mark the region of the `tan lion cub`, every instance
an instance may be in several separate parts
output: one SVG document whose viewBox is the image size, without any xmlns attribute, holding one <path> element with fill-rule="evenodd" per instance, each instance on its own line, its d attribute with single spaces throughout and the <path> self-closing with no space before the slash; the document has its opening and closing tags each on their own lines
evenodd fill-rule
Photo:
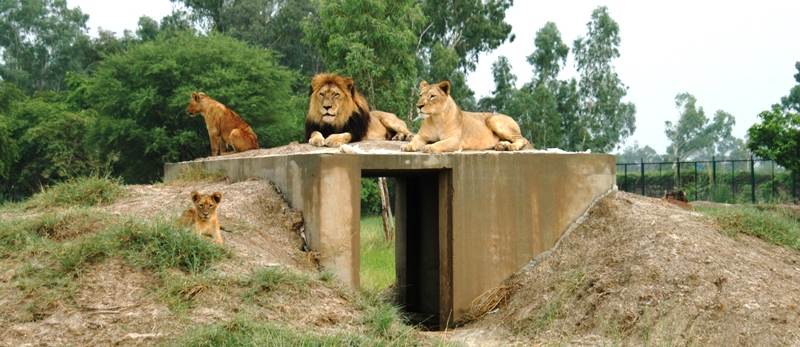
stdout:
<svg viewBox="0 0 800 347">
<path fill-rule="evenodd" d="M 179 226 L 187 227 L 194 226 L 194 233 L 200 236 L 206 236 L 211 237 L 214 243 L 222 245 L 223 241 L 220 230 L 220 226 L 216 209 L 222 198 L 222 193 L 216 191 L 210 195 L 201 194 L 196 191 L 191 191 L 191 198 L 194 205 L 194 209 L 186 210 L 183 214 L 178 223 Z"/>
</svg>

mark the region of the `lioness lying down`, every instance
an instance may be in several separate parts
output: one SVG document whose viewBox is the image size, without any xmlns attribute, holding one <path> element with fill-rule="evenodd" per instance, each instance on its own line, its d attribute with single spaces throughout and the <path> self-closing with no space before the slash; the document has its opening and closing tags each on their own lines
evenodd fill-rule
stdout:
<svg viewBox="0 0 800 347">
<path fill-rule="evenodd" d="M 196 191 L 191 191 L 191 198 L 194 208 L 185 211 L 178 222 L 178 225 L 184 227 L 193 227 L 193 232 L 199 236 L 206 236 L 211 237 L 213 242 L 217 244 L 223 244 L 223 240 L 221 234 L 219 221 L 216 209 L 222 198 L 222 193 L 216 192 L 209 195 L 201 194 Z"/>
<path fill-rule="evenodd" d="M 240 152 L 254 149 L 258 149 L 257 136 L 243 118 L 226 106 L 203 93 L 192 92 L 190 102 L 186 111 L 193 117 L 198 114 L 202 113 L 206 123 L 211 145 L 211 156 L 217 156 L 218 150 L 224 155 L 227 151 L 227 145 L 233 146 L 233 152 Z"/>
<path fill-rule="evenodd" d="M 421 91 L 417 106 L 419 114 L 424 120 L 419 132 L 410 143 L 401 146 L 401 150 L 410 152 L 422 150 L 424 152 L 450 152 L 462 150 L 487 150 L 493 148 L 498 151 L 514 151 L 522 149 L 529 143 L 521 134 L 519 125 L 510 117 L 502 114 L 467 112 L 460 109 L 450 95 L 450 83 L 445 81 L 430 86 L 426 81 L 420 83 Z"/>
</svg>

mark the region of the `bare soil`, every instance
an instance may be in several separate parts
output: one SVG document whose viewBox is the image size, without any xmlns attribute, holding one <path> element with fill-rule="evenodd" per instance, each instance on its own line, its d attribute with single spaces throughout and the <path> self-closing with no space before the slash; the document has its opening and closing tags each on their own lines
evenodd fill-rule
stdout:
<svg viewBox="0 0 800 347">
<path fill-rule="evenodd" d="M 709 217 L 664 201 L 616 191 L 593 206 L 586 220 L 564 238 L 548 256 L 539 258 L 532 268 L 504 282 L 517 289 L 504 306 L 464 326 L 449 331 L 427 333 L 470 346 L 527 346 L 550 345 L 589 346 L 619 345 L 628 346 L 800 346 L 800 254 L 747 235 L 730 236 L 723 234 Z M 17 266 L 0 260 L 0 307 L 5 316 L 0 322 L 0 346 L 151 346 L 166 342 L 199 325 L 225 321 L 243 312 L 305 331 L 355 330 L 360 308 L 343 291 L 315 283 L 306 294 L 290 290 L 272 293 L 258 305 L 244 304 L 243 299 L 216 286 L 194 288 L 188 312 L 173 312 L 156 295 L 154 289 L 164 285 L 155 274 L 132 267 L 117 259 L 96 264 L 81 274 L 73 302 L 52 307 L 42 317 L 26 317 L 26 300 L 17 300 L 19 291 L 10 285 Z M 189 196 L 192 190 L 208 193 L 218 190 L 224 194 L 219 210 L 225 244 L 235 255 L 211 270 L 210 276 L 234 279 L 266 266 L 285 267 L 317 278 L 320 270 L 301 246 L 302 214 L 288 206 L 274 185 L 261 179 L 239 182 L 197 182 L 128 187 L 132 196 L 105 208 L 114 213 L 152 218 L 175 218 L 190 205 Z"/>
<path fill-rule="evenodd" d="M 564 238 L 559 247 L 538 261 L 531 270 L 508 280 L 506 284 L 515 285 L 519 288 L 506 305 L 474 322 L 447 334 L 450 340 L 477 346 L 533 346 L 544 345 L 599 346 L 615 345 L 632 346 L 800 346 L 800 255 L 795 251 L 745 235 L 729 236 L 719 231 L 712 218 L 666 201 L 618 191 L 602 200 L 589 211 L 589 218 Z"/>
</svg>

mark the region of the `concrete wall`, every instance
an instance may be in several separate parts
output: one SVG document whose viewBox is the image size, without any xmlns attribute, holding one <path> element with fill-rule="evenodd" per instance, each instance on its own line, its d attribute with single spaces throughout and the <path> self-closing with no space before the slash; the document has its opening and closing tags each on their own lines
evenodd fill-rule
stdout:
<svg viewBox="0 0 800 347">
<path fill-rule="evenodd" d="M 539 254 L 553 247 L 563 232 L 583 213 L 593 200 L 610 190 L 615 183 L 615 160 L 613 155 L 574 153 L 468 151 L 448 154 L 396 153 L 343 154 L 331 152 L 225 158 L 165 165 L 165 179 L 176 177 L 184 166 L 200 164 L 209 170 L 226 172 L 233 181 L 255 177 L 271 180 L 282 190 L 290 205 L 303 211 L 307 240 L 311 249 L 320 253 L 322 266 L 334 270 L 342 282 L 359 287 L 360 177 L 365 176 L 380 176 L 398 177 L 397 200 L 397 260 L 399 301 L 412 310 L 431 316 L 442 326 L 461 317 L 473 299 L 496 286 Z"/>
</svg>

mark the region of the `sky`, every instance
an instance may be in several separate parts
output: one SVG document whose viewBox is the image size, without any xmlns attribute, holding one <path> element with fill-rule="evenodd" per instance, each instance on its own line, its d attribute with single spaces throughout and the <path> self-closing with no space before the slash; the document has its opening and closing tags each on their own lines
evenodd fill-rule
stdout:
<svg viewBox="0 0 800 347">
<path fill-rule="evenodd" d="M 548 1 L 516 0 L 506 14 L 506 21 L 513 26 L 514 42 L 507 42 L 491 53 L 481 55 L 477 69 L 468 75 L 468 84 L 478 98 L 490 95 L 494 87 L 490 67 L 500 55 L 507 57 L 517 78 L 517 88 L 532 79 L 532 68 L 525 60 L 535 49 L 533 42 L 536 32 L 549 21 L 555 23 L 561 32 L 562 40 L 570 46 L 575 39 L 586 34 L 592 11 L 599 6 L 608 6 L 610 16 L 620 25 L 620 58 L 611 61 L 623 83 L 630 89 L 624 101 L 636 104 L 636 131 L 622 146 L 630 146 L 637 140 L 639 147 L 650 146 L 662 155 L 670 143 L 664 134 L 664 121 L 678 121 L 679 114 L 674 101 L 676 95 L 685 92 L 692 94 L 710 119 L 717 110 L 723 110 L 735 116 L 734 136 L 744 139 L 748 128 L 759 121 L 757 115 L 779 101 L 794 86 L 795 62 L 800 61 L 800 1 L 766 0 L 745 3 L 710 1 L 604 1 L 588 0 Z M 146 15 L 158 21 L 173 10 L 170 0 L 113 1 L 109 0 L 67 0 L 69 8 L 79 6 L 89 18 L 90 35 L 96 36 L 98 28 L 114 31 L 119 37 L 125 29 L 135 30 L 139 16 Z M 577 77 L 571 55 L 559 78 Z"/>
</svg>

